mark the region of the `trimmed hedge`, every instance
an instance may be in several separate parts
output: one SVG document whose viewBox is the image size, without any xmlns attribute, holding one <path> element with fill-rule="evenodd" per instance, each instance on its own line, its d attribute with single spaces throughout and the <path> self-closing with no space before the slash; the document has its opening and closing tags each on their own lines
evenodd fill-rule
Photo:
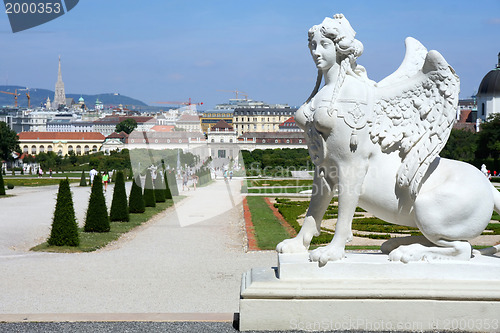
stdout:
<svg viewBox="0 0 500 333">
<path fill-rule="evenodd" d="M 175 171 L 168 172 L 167 179 L 170 191 L 172 196 L 177 196 L 179 195 L 179 191 L 177 186 L 177 182 L 175 174 Z"/>
<path fill-rule="evenodd" d="M 146 176 L 144 188 L 144 198 L 145 206 L 148 207 L 156 207 L 156 201 L 154 189 L 152 179 L 151 172 L 147 171 Z"/>
<path fill-rule="evenodd" d="M 85 178 L 85 173 L 82 169 L 82 172 L 80 182 L 80 186 L 87 186 L 86 177 Z"/>
<path fill-rule="evenodd" d="M 165 196 L 165 188 L 161 173 L 157 173 L 156 179 L 154 181 L 154 188 L 155 198 L 155 202 L 164 202 L 166 201 Z"/>
<path fill-rule="evenodd" d="M 139 176 L 137 176 L 134 180 L 132 186 L 129 197 L 129 213 L 144 213 L 145 211 L 145 204 L 141 185 L 141 181 Z"/>
<path fill-rule="evenodd" d="M 60 181 L 55 210 L 54 212 L 50 236 L 47 241 L 49 245 L 62 246 L 78 246 L 80 242 L 78 232 L 78 226 L 76 221 L 74 207 L 68 179 L 65 179 Z"/>
<path fill-rule="evenodd" d="M 116 172 L 115 184 L 113 193 L 113 197 L 110 212 L 110 221 L 121 221 L 128 222 L 130 218 L 129 217 L 128 203 L 125 186 L 125 181 L 123 171 Z"/>
<path fill-rule="evenodd" d="M 85 221 L 84 232 L 110 232 L 110 223 L 103 191 L 102 179 L 100 175 L 96 175 L 94 179 Z"/>
<path fill-rule="evenodd" d="M 165 186 L 165 199 L 172 199 L 172 192 L 171 192 L 168 180 L 168 174 L 165 170 L 163 173 L 164 184 Z"/>
<path fill-rule="evenodd" d="M 5 188 L 5 186 L 2 174 L 4 172 L 0 172 L 0 195 L 6 195 Z M 2 163 L 0 160 L 0 168 L 2 168 Z"/>
</svg>

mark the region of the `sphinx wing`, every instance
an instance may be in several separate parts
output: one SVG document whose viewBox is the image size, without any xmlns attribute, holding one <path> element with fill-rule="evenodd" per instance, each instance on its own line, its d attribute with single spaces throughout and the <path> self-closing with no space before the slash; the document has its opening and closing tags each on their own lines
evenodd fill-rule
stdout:
<svg viewBox="0 0 500 333">
<path fill-rule="evenodd" d="M 413 195 L 417 195 L 422 180 L 430 164 L 438 155 L 445 145 L 455 121 L 458 102 L 459 80 L 453 69 L 437 51 L 431 51 L 426 54 L 425 60 L 418 71 L 413 75 L 409 77 L 398 75 L 378 86 L 376 92 L 374 110 L 374 117 L 371 124 L 371 140 L 375 143 L 379 143 L 383 152 L 398 150 L 403 160 L 397 174 L 397 184 L 401 187 L 408 187 Z"/>
<path fill-rule="evenodd" d="M 411 37 L 407 37 L 405 40 L 406 53 L 402 63 L 398 69 L 392 74 L 377 83 L 378 87 L 390 86 L 393 84 L 399 84 L 404 80 L 414 76 L 417 72 L 421 70 L 427 54 L 427 49 L 417 40 Z"/>
</svg>

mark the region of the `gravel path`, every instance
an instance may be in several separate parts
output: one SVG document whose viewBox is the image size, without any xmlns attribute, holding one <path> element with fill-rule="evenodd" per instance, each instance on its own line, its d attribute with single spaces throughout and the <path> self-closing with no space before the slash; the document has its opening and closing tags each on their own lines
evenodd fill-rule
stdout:
<svg viewBox="0 0 500 333">
<path fill-rule="evenodd" d="M 232 182 L 217 181 L 209 186 L 180 193 L 188 196 L 158 218 L 126 236 L 108 248 L 92 253 L 70 254 L 30 253 L 26 250 L 48 236 L 58 186 L 13 189 L 14 197 L 0 199 L 1 220 L 0 257 L 0 314 L 73 313 L 238 313 L 239 290 L 242 273 L 253 267 L 268 267 L 276 265 L 276 255 L 273 251 L 246 253 L 244 249 L 244 237 L 240 188 L 241 182 L 235 178 Z M 72 187 L 78 220 L 82 222 L 88 200 L 89 188 Z M 112 188 L 108 188 L 107 197 L 111 198 Z"/>
</svg>

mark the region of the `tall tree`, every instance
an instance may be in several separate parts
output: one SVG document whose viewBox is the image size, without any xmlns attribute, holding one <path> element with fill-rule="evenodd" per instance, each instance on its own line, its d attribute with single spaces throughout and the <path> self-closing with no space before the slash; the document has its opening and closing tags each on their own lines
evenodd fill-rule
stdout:
<svg viewBox="0 0 500 333">
<path fill-rule="evenodd" d="M 60 181 L 55 210 L 54 212 L 50 236 L 47 242 L 49 245 L 62 246 L 78 246 L 79 244 L 78 226 L 76 221 L 74 207 L 68 179 L 64 179 Z"/>
<path fill-rule="evenodd" d="M 129 119 L 126 119 L 116 125 L 115 132 L 119 133 L 122 131 L 127 132 L 125 133 L 130 134 L 138 125 L 135 119 L 131 118 L 127 118 Z"/>
<path fill-rule="evenodd" d="M 480 128 L 478 144 L 478 148 L 476 152 L 476 157 L 481 159 L 490 157 L 497 161 L 500 154 L 500 114 L 496 113 L 489 117 L 487 121 L 480 125 Z"/>
<path fill-rule="evenodd" d="M 113 193 L 113 197 L 110 212 L 110 221 L 122 221 L 129 222 L 129 215 L 127 197 L 126 193 L 124 176 L 123 171 L 117 171 L 116 174 L 116 179 Z"/>
<path fill-rule="evenodd" d="M 477 140 L 478 136 L 476 133 L 466 130 L 452 129 L 448 140 L 445 147 L 443 149 L 440 154 L 441 157 L 463 161 L 473 161 L 475 157 L 475 153 L 477 149 Z"/>
<path fill-rule="evenodd" d="M 16 151 L 20 153 L 19 140 L 18 136 L 15 131 L 11 130 L 5 122 L 0 121 L 0 158 L 6 161 L 12 160 L 12 153 Z"/>
</svg>

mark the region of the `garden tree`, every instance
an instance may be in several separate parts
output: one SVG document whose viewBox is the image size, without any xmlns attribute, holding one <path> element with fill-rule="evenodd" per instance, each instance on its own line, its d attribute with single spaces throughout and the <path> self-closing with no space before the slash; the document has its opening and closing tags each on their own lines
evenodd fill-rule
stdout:
<svg viewBox="0 0 500 333">
<path fill-rule="evenodd" d="M 82 169 L 82 172 L 80 182 L 80 186 L 87 186 L 86 177 L 85 178 L 85 173 Z"/>
<path fill-rule="evenodd" d="M 0 172 L 0 195 L 6 195 L 5 188 L 5 186 L 3 178 L 3 172 Z M 0 161 L 0 169 L 2 169 L 2 161 Z"/>
<path fill-rule="evenodd" d="M 19 145 L 19 140 L 18 136 L 16 132 L 10 129 L 6 123 L 0 120 L 0 159 L 7 161 L 11 161 L 13 159 L 12 154 L 14 152 L 21 152 Z"/>
<path fill-rule="evenodd" d="M 164 202 L 166 201 L 165 196 L 165 187 L 164 183 L 162 179 L 161 173 L 159 172 L 156 177 L 154 181 L 154 185 L 155 199 L 156 202 Z"/>
<path fill-rule="evenodd" d="M 172 193 L 169 186 L 169 182 L 167 176 L 168 178 L 168 174 L 165 170 L 163 173 L 164 178 L 165 192 L 165 199 L 172 199 Z"/>
<path fill-rule="evenodd" d="M 49 245 L 62 246 L 78 246 L 79 244 L 78 225 L 76 221 L 74 207 L 68 179 L 64 179 L 60 181 L 55 210 L 54 212 L 50 236 L 47 242 Z"/>
<path fill-rule="evenodd" d="M 40 164 L 43 170 L 46 171 L 51 168 L 54 169 L 56 165 L 60 165 L 62 162 L 62 158 L 52 151 L 46 152 L 48 153 L 43 152 L 39 153 L 36 157 L 36 162 Z"/>
<path fill-rule="evenodd" d="M 483 159 L 491 157 L 496 161 L 500 154 L 500 113 L 495 113 L 488 118 L 488 120 L 480 125 L 480 128 L 477 151 L 476 152 L 476 158 Z"/>
<path fill-rule="evenodd" d="M 148 207 L 156 207 L 156 201 L 154 189 L 152 180 L 151 171 L 150 173 L 149 170 L 146 172 L 146 176 L 144 188 L 144 198 L 145 206 Z"/>
<path fill-rule="evenodd" d="M 116 125 L 115 132 L 119 133 L 123 131 L 127 133 L 128 134 L 130 134 L 138 125 L 135 119 L 131 118 L 127 118 L 129 119 L 126 119 Z"/>
<path fill-rule="evenodd" d="M 445 146 L 440 154 L 441 157 L 463 161 L 471 162 L 474 160 L 477 147 L 477 140 L 478 136 L 473 132 L 466 130 L 452 129 L 450 136 Z"/>
<path fill-rule="evenodd" d="M 129 197 L 129 212 L 132 213 L 143 213 L 145 210 L 145 204 L 143 196 L 140 177 L 138 175 L 134 180 L 132 184 L 132 186 Z"/>
<path fill-rule="evenodd" d="M 85 220 L 84 231 L 87 232 L 110 232 L 110 224 L 105 199 L 103 192 L 102 179 L 100 175 L 96 175 L 94 179 Z"/>
<path fill-rule="evenodd" d="M 113 197 L 110 212 L 110 221 L 122 221 L 129 222 L 129 215 L 128 204 L 125 186 L 125 181 L 123 171 L 117 171 L 116 174 L 116 180 L 113 193 Z"/>
<path fill-rule="evenodd" d="M 75 154 L 74 151 L 69 151 L 68 154 L 68 158 L 70 163 L 74 166 L 76 166 L 78 163 L 78 158 Z"/>
</svg>

